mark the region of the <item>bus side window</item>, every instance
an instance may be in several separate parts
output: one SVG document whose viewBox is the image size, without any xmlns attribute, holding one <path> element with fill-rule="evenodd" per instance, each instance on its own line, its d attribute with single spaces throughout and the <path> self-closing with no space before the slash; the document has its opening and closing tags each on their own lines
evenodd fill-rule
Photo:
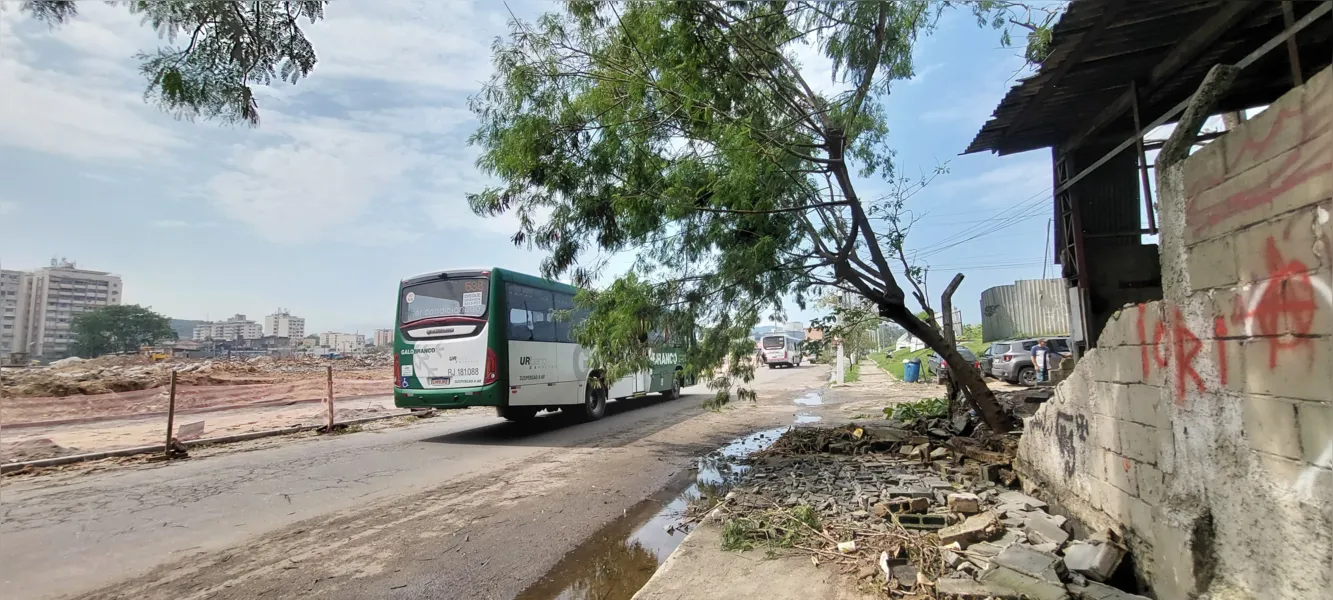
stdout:
<svg viewBox="0 0 1333 600">
<path fill-rule="evenodd" d="M 556 312 L 555 331 L 555 341 L 565 343 L 574 342 L 573 333 L 574 320 L 576 316 L 573 311 L 574 307 L 573 296 L 567 294 L 558 293 L 554 294 L 554 308 Z"/>
<path fill-rule="evenodd" d="M 554 301 L 554 293 L 532 288 L 525 288 L 528 313 L 532 324 L 532 336 L 531 341 L 556 342 L 556 324 L 553 319 Z"/>
<path fill-rule="evenodd" d="M 505 298 L 509 314 L 508 333 L 508 340 L 525 341 L 530 340 L 531 332 L 528 326 L 530 321 L 526 305 L 526 295 L 522 293 L 522 287 L 514 284 L 507 284 Z"/>
</svg>

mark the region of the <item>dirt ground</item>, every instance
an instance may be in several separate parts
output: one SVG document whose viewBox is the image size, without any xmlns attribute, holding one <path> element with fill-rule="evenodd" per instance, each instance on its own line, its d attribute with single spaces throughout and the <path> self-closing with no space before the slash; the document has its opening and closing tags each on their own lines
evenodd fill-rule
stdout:
<svg viewBox="0 0 1333 600">
<path fill-rule="evenodd" d="M 148 445 L 161 444 L 165 438 L 166 416 L 154 416 L 81 423 L 0 429 L 0 459 L 7 463 Z M 230 410 L 178 415 L 175 423 L 178 427 L 203 421 L 205 427 L 199 437 L 217 437 L 323 423 L 328 415 L 324 403 L 302 403 L 293 405 L 264 407 L 245 407 Z M 372 396 L 337 400 L 335 404 L 337 422 L 391 414 L 408 414 L 407 410 L 394 407 L 392 396 Z"/>
<path fill-rule="evenodd" d="M 371 415 L 388 407 L 382 398 L 371 403 L 363 399 L 368 396 L 384 396 L 392 392 L 391 358 L 386 356 L 340 360 L 298 359 L 192 360 L 152 363 L 140 357 L 113 356 L 89 360 L 67 359 L 46 367 L 1 369 L 0 420 L 4 425 L 0 454 L 6 462 L 153 443 L 163 436 L 162 427 L 170 398 L 169 383 L 173 369 L 177 374 L 176 398 L 177 424 L 206 421 L 206 436 L 270 429 L 303 422 L 318 404 L 297 404 L 323 400 L 328 394 L 327 367 L 334 368 L 334 393 L 340 410 L 350 411 L 348 418 Z"/>
</svg>

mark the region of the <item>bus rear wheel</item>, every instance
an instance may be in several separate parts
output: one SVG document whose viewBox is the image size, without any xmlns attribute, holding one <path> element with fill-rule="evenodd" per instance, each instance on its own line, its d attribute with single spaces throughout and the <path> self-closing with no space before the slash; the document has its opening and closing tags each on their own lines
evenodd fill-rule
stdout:
<svg viewBox="0 0 1333 600">
<path fill-rule="evenodd" d="M 678 372 L 673 375 L 673 383 L 672 388 L 664 392 L 665 398 L 672 400 L 680 398 L 682 395 L 682 383 L 680 373 Z"/>
<path fill-rule="evenodd" d="M 520 406 L 501 406 L 497 408 L 497 415 L 502 418 L 512 422 L 524 422 L 532 420 L 538 411 L 540 407 Z"/>
<path fill-rule="evenodd" d="M 601 419 L 605 414 L 608 390 L 604 382 L 596 378 L 590 378 L 585 386 L 585 402 L 579 406 L 570 407 L 574 417 L 581 421 L 593 421 Z"/>
</svg>

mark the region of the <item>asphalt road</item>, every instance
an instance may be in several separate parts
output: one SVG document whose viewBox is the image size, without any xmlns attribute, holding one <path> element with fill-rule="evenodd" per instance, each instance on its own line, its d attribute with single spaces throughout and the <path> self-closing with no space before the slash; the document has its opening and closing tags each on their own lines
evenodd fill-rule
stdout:
<svg viewBox="0 0 1333 600">
<path fill-rule="evenodd" d="M 7 598 L 235 598 L 319 596 L 357 598 L 513 598 L 592 532 L 669 483 L 700 455 L 738 435 L 792 421 L 792 397 L 823 383 L 826 367 L 758 371 L 759 403 L 714 414 L 701 409 L 702 389 L 673 402 L 651 397 L 610 404 L 606 419 L 577 425 L 548 417 L 523 426 L 476 414 L 393 429 L 301 440 L 173 463 L 98 472 L 71 479 L 6 481 L 0 489 L 0 576 Z"/>
</svg>

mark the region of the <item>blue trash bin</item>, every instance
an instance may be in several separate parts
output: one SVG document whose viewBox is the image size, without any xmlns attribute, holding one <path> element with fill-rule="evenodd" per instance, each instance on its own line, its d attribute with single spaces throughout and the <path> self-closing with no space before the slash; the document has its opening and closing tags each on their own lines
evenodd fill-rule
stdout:
<svg viewBox="0 0 1333 600">
<path fill-rule="evenodd" d="M 909 383 L 913 383 L 917 382 L 920 376 L 921 368 L 921 361 L 917 358 L 911 358 L 913 359 L 904 360 L 904 380 Z"/>
</svg>

